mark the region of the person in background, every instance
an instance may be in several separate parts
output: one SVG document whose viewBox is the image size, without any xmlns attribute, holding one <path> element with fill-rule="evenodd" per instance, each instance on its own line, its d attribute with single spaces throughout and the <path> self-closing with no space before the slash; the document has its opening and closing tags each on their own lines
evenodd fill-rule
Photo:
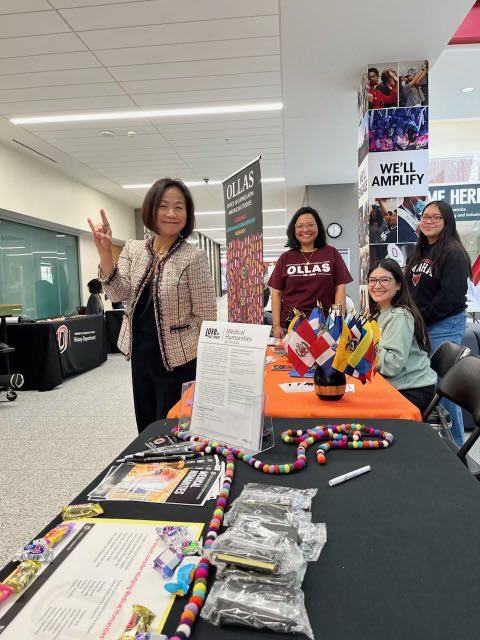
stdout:
<svg viewBox="0 0 480 640">
<path fill-rule="evenodd" d="M 405 273 L 409 290 L 421 313 L 428 330 L 432 352 L 444 342 L 450 341 L 460 344 L 464 335 L 466 324 L 466 302 L 467 280 L 471 275 L 470 260 L 457 232 L 453 211 L 450 205 L 444 201 L 432 201 L 423 209 L 418 230 L 418 240 L 414 250 L 406 264 Z M 457 444 L 462 445 L 464 438 L 463 421 L 461 409 L 449 401 L 442 401 L 452 418 L 452 434 Z"/>
<path fill-rule="evenodd" d="M 381 83 L 376 86 L 376 90 L 382 93 L 383 101 L 385 107 L 396 107 L 398 104 L 398 80 L 396 71 L 392 69 L 386 69 L 381 74 Z"/>
<path fill-rule="evenodd" d="M 268 283 L 271 288 L 273 331 L 274 338 L 283 338 L 289 321 L 293 315 L 294 307 L 308 316 L 319 300 L 325 311 L 333 304 L 339 304 L 345 311 L 346 284 L 353 280 L 339 252 L 333 246 L 327 245 L 325 229 L 317 211 L 310 207 L 302 207 L 294 214 L 287 228 L 287 242 L 285 246 L 291 248 L 279 257 Z"/>
<path fill-rule="evenodd" d="M 367 280 L 370 317 L 376 320 L 381 330 L 381 335 L 378 354 L 378 369 L 381 374 L 423 413 L 434 396 L 437 376 L 431 368 L 428 353 L 430 346 L 427 330 L 420 313 L 411 297 L 401 268 L 395 260 L 388 258 L 380 261 L 377 265 L 370 269 Z"/>
<path fill-rule="evenodd" d="M 102 292 L 102 284 L 98 278 L 94 278 L 87 283 L 90 294 L 87 304 L 86 311 L 86 315 L 98 314 L 102 314 L 104 311 L 104 306 L 100 295 Z"/>
<path fill-rule="evenodd" d="M 165 418 L 169 410 L 181 397 L 182 384 L 195 379 L 197 348 L 202 321 L 216 319 L 216 304 L 214 286 L 209 270 L 206 252 L 185 241 L 195 227 L 194 205 L 190 191 L 180 180 L 164 178 L 154 183 L 145 196 L 142 208 L 143 223 L 153 234 L 146 240 L 128 240 L 115 265 L 112 253 L 112 231 L 104 209 L 100 210 L 101 221 L 97 223 L 88 220 L 100 259 L 99 273 L 105 290 L 113 301 L 125 301 L 125 312 L 117 346 L 132 363 L 132 378 L 134 402 L 138 431 L 145 429 L 151 422 Z"/>
<path fill-rule="evenodd" d="M 368 86 L 367 90 L 368 98 L 368 109 L 384 109 L 384 96 L 380 90 L 379 92 L 376 88 L 379 82 L 379 72 L 377 68 L 373 67 L 368 69 L 368 78 L 367 76 Z"/>
<path fill-rule="evenodd" d="M 401 87 L 401 99 L 400 106 L 409 107 L 416 107 L 421 106 L 425 99 L 425 97 L 420 86 L 424 82 L 428 72 L 428 61 L 425 61 L 418 72 L 414 67 L 408 69 L 407 73 L 404 77 Z"/>
</svg>

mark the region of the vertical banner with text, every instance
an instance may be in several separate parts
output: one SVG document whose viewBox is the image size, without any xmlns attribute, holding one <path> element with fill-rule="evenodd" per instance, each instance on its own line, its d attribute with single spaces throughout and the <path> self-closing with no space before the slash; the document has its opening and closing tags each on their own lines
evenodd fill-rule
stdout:
<svg viewBox="0 0 480 640">
<path fill-rule="evenodd" d="M 360 301 L 361 308 L 365 308 L 367 303 L 366 277 L 370 266 L 387 257 L 395 259 L 403 268 L 418 239 L 417 230 L 421 214 L 427 202 L 429 175 L 429 115 L 428 60 L 368 64 L 367 71 L 363 76 L 358 96 L 358 161 Z"/>
<path fill-rule="evenodd" d="M 263 226 L 260 157 L 223 181 L 227 251 L 228 316 L 229 322 L 263 324 Z"/>
</svg>

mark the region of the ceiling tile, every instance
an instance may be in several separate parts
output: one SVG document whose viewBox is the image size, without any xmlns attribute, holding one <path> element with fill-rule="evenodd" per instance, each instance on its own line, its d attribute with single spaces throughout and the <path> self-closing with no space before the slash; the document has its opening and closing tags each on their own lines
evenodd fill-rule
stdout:
<svg viewBox="0 0 480 640">
<path fill-rule="evenodd" d="M 22 13 L 7 15 L 3 15 L 0 21 L 0 38 L 12 38 L 24 36 L 37 36 L 43 34 L 52 34 L 56 33 L 69 32 L 70 30 L 66 24 L 58 14 L 54 11 L 42 11 L 40 12 Z"/>
<path fill-rule="evenodd" d="M 108 96 L 106 97 L 93 97 L 47 100 L 31 102 L 0 103 L 0 110 L 1 114 L 9 118 L 13 118 L 22 115 L 54 114 L 67 112 L 76 112 L 88 110 L 95 110 L 103 108 L 113 111 L 116 108 L 132 108 L 132 101 L 126 96 Z"/>
<path fill-rule="evenodd" d="M 33 55 L 29 56 L 12 57 L 0 59 L 0 75 L 12 75 L 39 72 L 61 70 L 101 67 L 101 64 L 90 51 L 82 51 L 82 52 L 54 54 Z M 0 85 L 3 86 L 3 78 Z"/>
<path fill-rule="evenodd" d="M 0 90 L 0 103 L 41 100 L 54 100 L 58 98 L 82 98 L 85 96 L 111 96 L 124 95 L 124 93 L 117 83 L 116 82 L 106 83 L 75 85 L 71 85 L 44 87 L 35 87 L 20 89 Z"/>
<path fill-rule="evenodd" d="M 0 90 L 33 87 L 50 87 L 58 85 L 69 85 L 78 84 L 83 86 L 94 83 L 112 83 L 114 81 L 106 69 L 102 68 L 92 68 L 90 69 L 76 69 L 62 70 L 47 72 L 26 73 L 20 74 L 11 74 L 2 78 L 0 82 Z"/>
<path fill-rule="evenodd" d="M 268 86 L 279 86 L 281 81 L 280 73 L 276 71 L 275 72 L 253 73 L 247 73 L 230 75 L 208 76 L 193 76 L 189 78 L 178 78 L 151 80 L 128 81 L 120 83 L 127 93 L 132 94 L 151 94 L 157 92 L 163 93 L 174 91 L 191 91 L 203 89 L 207 90 L 220 88 L 225 89 L 237 87 L 246 87 L 267 85 Z"/>
<path fill-rule="evenodd" d="M 34 56 L 43 54 L 82 51 L 86 50 L 85 46 L 75 34 L 71 33 L 65 33 L 63 34 L 43 35 L 13 38 L 8 38 L 0 40 L 0 58 L 17 57 L 21 52 L 23 56 L 29 55 Z"/>
<path fill-rule="evenodd" d="M 165 63 L 181 61 L 204 60 L 219 58 L 231 58 L 250 56 L 279 54 L 280 42 L 278 35 L 262 38 L 249 38 L 213 41 L 208 43 L 197 42 L 180 44 L 149 46 L 140 46 L 134 49 L 130 48 L 106 49 L 95 52 L 98 58 L 105 66 L 159 63 Z"/>
<path fill-rule="evenodd" d="M 225 0 L 210 0 L 206 2 L 200 2 L 196 0 L 184 0 L 179 3 L 162 0 L 153 0 L 142 2 L 127 2 L 117 5 L 114 12 L 108 5 L 110 3 L 95 2 L 96 6 L 72 9 L 68 9 L 58 5 L 69 5 L 60 0 L 56 0 L 53 4 L 56 8 L 63 9 L 61 13 L 77 32 L 92 29 L 110 29 L 120 27 L 128 27 L 138 25 L 174 23 L 188 22 L 216 21 L 227 18 L 235 18 L 275 14 L 278 22 L 278 0 L 238 0 L 234 2 L 225 2 Z"/>
<path fill-rule="evenodd" d="M 233 38 L 248 38 L 277 36 L 279 32 L 278 16 L 260 16 L 234 19 L 177 23 L 173 25 L 150 25 L 138 27 L 129 27 L 114 29 L 104 29 L 80 32 L 82 39 L 90 49 L 98 51 L 118 47 L 141 47 L 162 43 L 162 45 L 202 42 L 223 41 Z"/>
<path fill-rule="evenodd" d="M 195 60 L 187 62 L 171 62 L 167 64 L 153 64 L 113 67 L 110 70 L 114 78 L 121 81 L 158 79 L 167 78 L 188 78 L 202 76 L 212 76 L 250 72 L 251 73 L 257 72 L 280 71 L 280 55 L 274 54 L 266 56 L 231 58 L 204 60 Z"/>
<path fill-rule="evenodd" d="M 51 5 L 45 0 L 2 0 L 0 3 L 0 15 L 3 15 L 13 13 L 19 13 L 46 10 L 51 10 Z"/>
<path fill-rule="evenodd" d="M 240 88 L 190 91 L 147 94 L 135 94 L 131 96 L 132 100 L 139 106 L 150 106 L 148 107 L 167 105 L 175 105 L 196 104 L 201 103 L 207 107 L 209 102 L 213 105 L 224 104 L 231 100 L 237 103 L 248 100 L 273 99 L 277 99 L 281 98 L 281 90 L 279 86 L 266 87 L 250 87 Z"/>
</svg>

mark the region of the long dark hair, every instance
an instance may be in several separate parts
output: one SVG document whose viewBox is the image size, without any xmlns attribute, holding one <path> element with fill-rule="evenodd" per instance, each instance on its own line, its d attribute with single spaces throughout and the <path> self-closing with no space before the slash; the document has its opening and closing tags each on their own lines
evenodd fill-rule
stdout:
<svg viewBox="0 0 480 640">
<path fill-rule="evenodd" d="M 193 231 L 195 226 L 194 205 L 192 196 L 188 188 L 181 180 L 168 178 L 163 178 L 156 181 L 150 188 L 145 196 L 142 207 L 142 217 L 145 227 L 151 231 L 156 232 L 156 221 L 158 209 L 161 201 L 166 190 L 172 187 L 178 188 L 182 193 L 185 199 L 187 216 L 185 224 L 179 234 L 184 238 L 190 236 Z"/>
<path fill-rule="evenodd" d="M 324 226 L 318 213 L 316 210 L 310 207 L 302 207 L 295 212 L 287 228 L 287 243 L 284 245 L 294 250 L 300 250 L 301 246 L 295 235 L 295 225 L 298 219 L 301 215 L 308 214 L 312 215 L 316 223 L 318 230 L 318 234 L 314 242 L 314 248 L 322 248 L 326 246 L 326 234 Z"/>
<path fill-rule="evenodd" d="M 423 216 L 431 205 L 436 205 L 441 213 L 444 222 L 444 226 L 438 239 L 433 246 L 430 256 L 433 266 L 433 271 L 435 272 L 440 257 L 445 256 L 449 249 L 454 248 L 461 251 L 464 256 L 470 278 L 472 276 L 470 259 L 462 243 L 457 231 L 453 210 L 449 203 L 439 200 L 429 202 L 429 204 L 423 209 Z M 412 267 L 416 264 L 424 257 L 429 246 L 428 239 L 419 228 L 419 236 L 415 247 L 406 264 L 405 273 L 410 274 Z"/>
<path fill-rule="evenodd" d="M 400 284 L 400 288 L 392 299 L 391 303 L 393 307 L 402 307 L 408 310 L 412 314 L 414 321 L 414 335 L 419 347 L 428 353 L 431 347 L 426 327 L 420 312 L 413 299 L 407 286 L 405 277 L 399 263 L 392 259 L 388 258 L 379 261 L 375 266 L 371 267 L 368 273 L 368 277 L 376 268 L 381 268 L 389 272 L 394 278 L 397 284 Z M 380 309 L 371 296 L 369 290 L 368 295 L 368 299 L 371 319 L 376 319 L 380 313 Z"/>
</svg>

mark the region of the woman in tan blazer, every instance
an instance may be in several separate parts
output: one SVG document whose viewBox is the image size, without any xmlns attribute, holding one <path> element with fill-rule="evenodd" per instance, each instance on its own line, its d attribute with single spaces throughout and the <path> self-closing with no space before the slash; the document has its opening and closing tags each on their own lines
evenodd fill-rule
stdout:
<svg viewBox="0 0 480 640">
<path fill-rule="evenodd" d="M 117 346 L 132 363 L 132 377 L 134 401 L 138 432 L 142 431 L 153 421 L 165 418 L 170 408 L 180 399 L 182 383 L 195 379 L 197 346 L 202 320 L 216 320 L 216 302 L 213 282 L 209 270 L 206 252 L 185 241 L 195 227 L 194 206 L 190 191 L 181 181 L 164 178 L 152 185 L 143 202 L 142 215 L 144 224 L 154 236 L 146 240 L 128 240 L 115 265 L 112 253 L 112 231 L 104 210 L 100 210 L 101 222 L 95 223 L 88 219 L 94 241 L 100 257 L 99 276 L 105 291 L 113 302 L 125 301 L 125 309 L 123 322 Z"/>
</svg>

